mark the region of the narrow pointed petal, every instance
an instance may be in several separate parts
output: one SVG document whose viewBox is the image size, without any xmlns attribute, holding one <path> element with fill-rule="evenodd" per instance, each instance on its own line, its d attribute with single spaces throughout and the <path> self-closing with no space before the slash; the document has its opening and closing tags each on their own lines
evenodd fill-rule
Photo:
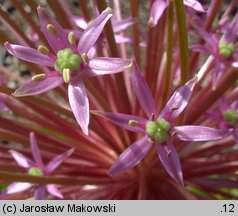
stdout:
<svg viewBox="0 0 238 216">
<path fill-rule="evenodd" d="M 18 165 L 24 168 L 30 168 L 33 164 L 33 162 L 28 158 L 22 154 L 18 152 L 13 150 L 9 150 L 9 152 L 17 163 Z"/>
<path fill-rule="evenodd" d="M 134 89 L 136 95 L 142 107 L 148 118 L 151 118 L 152 114 L 157 114 L 155 103 L 151 92 L 146 82 L 142 76 L 141 70 L 137 64 L 138 63 L 134 63 L 133 66 L 132 82 Z"/>
<path fill-rule="evenodd" d="M 107 119 L 111 121 L 115 124 L 121 127 L 134 132 L 145 132 L 145 129 L 142 128 L 145 127 L 147 120 L 133 115 L 130 115 L 118 113 L 100 112 L 98 112 L 98 114 Z M 130 120 L 133 120 L 138 122 L 138 126 L 131 126 L 128 124 Z"/>
<path fill-rule="evenodd" d="M 5 42 L 4 46 L 10 54 L 16 57 L 25 61 L 26 61 L 41 65 L 42 66 L 46 66 L 53 67 L 54 65 L 54 63 L 52 59 L 47 55 L 45 55 L 39 52 L 38 50 L 31 48 L 18 45 L 10 44 L 9 42 Z"/>
<path fill-rule="evenodd" d="M 211 55 L 215 54 L 206 46 L 198 44 L 192 44 L 194 45 L 190 45 L 189 48 L 196 52 L 200 52 L 206 54 L 213 54 Z"/>
<path fill-rule="evenodd" d="M 192 92 L 197 80 L 197 77 L 194 77 L 194 78 L 190 80 L 182 86 L 177 90 L 174 93 L 169 100 L 164 108 L 161 112 L 159 116 L 166 119 L 168 121 L 172 121 L 177 118 L 180 113 L 184 110 L 188 103 L 192 94 Z"/>
<path fill-rule="evenodd" d="M 58 51 L 67 47 L 72 49 L 73 48 L 71 44 L 69 43 L 67 34 L 57 21 L 43 8 L 39 6 L 38 8 L 37 6 L 37 10 L 39 17 L 41 28 L 41 29 L 48 41 L 50 45 L 56 54 Z M 56 36 L 53 35 L 48 31 L 47 26 L 48 24 L 52 24 L 56 28 L 57 34 Z"/>
<path fill-rule="evenodd" d="M 225 33 L 224 37 L 225 41 L 231 43 L 235 41 L 238 30 L 238 14 L 236 14 L 236 15 L 233 19 L 232 21 L 228 26 L 225 31 Z"/>
<path fill-rule="evenodd" d="M 21 87 L 17 89 L 14 93 L 14 96 L 18 97 L 25 96 L 35 95 L 43 93 L 59 86 L 63 84 L 64 82 L 62 77 L 56 70 L 55 72 L 51 72 L 47 74 L 45 79 L 41 81 L 33 81 L 31 80 Z"/>
<path fill-rule="evenodd" d="M 22 192 L 32 187 L 33 185 L 34 184 L 23 182 L 15 182 L 11 184 L 10 184 L 6 189 L 5 193 L 7 194 L 11 194 L 15 193 Z"/>
<path fill-rule="evenodd" d="M 37 142 L 35 136 L 36 135 L 32 132 L 31 132 L 29 137 L 31 146 L 32 153 L 35 160 L 37 164 L 40 168 L 43 168 L 44 167 L 42 159 L 39 148 L 38 147 Z"/>
<path fill-rule="evenodd" d="M 221 129 L 217 129 L 208 127 L 200 126 L 194 126 L 186 125 L 184 126 L 180 126 L 174 127 L 175 133 L 176 131 L 176 135 L 180 140 L 189 141 L 208 141 L 221 139 L 229 135 L 230 133 L 230 131 L 229 130 Z"/>
<path fill-rule="evenodd" d="M 175 148 L 171 142 L 167 142 L 167 143 L 160 144 L 156 144 L 156 146 L 157 152 L 161 162 L 163 165 L 168 174 L 183 188 L 184 187 L 182 171 L 179 157 Z M 170 151 L 169 155 L 168 152 L 168 151 Z"/>
<path fill-rule="evenodd" d="M 51 184 L 49 185 L 48 186 L 47 184 L 46 189 L 48 192 L 49 193 L 61 199 L 63 199 L 63 195 L 62 194 L 58 189 L 56 186 L 57 185 Z"/>
<path fill-rule="evenodd" d="M 46 172 L 49 174 L 54 171 L 58 166 L 59 168 L 59 165 L 63 162 L 65 158 L 70 156 L 74 151 L 73 147 L 72 149 L 69 150 L 55 157 L 50 161 L 46 167 Z"/>
<path fill-rule="evenodd" d="M 153 3 L 153 4 L 150 11 L 149 25 L 152 27 L 156 26 L 158 22 L 168 5 L 167 0 L 155 0 Z"/>
<path fill-rule="evenodd" d="M 109 8 L 107 8 L 90 24 L 88 26 L 81 36 L 81 37 L 78 44 L 78 50 L 80 54 L 87 53 L 89 50 L 95 43 L 103 30 L 104 27 L 108 20 L 111 18 L 112 14 L 111 9 Z"/>
<path fill-rule="evenodd" d="M 207 12 L 205 10 L 200 3 L 196 0 L 184 0 L 184 4 L 189 7 L 190 7 L 199 12 Z"/>
<path fill-rule="evenodd" d="M 89 115 L 89 103 L 85 87 L 81 79 L 81 78 L 78 77 L 69 83 L 68 90 L 68 96 L 70 105 L 74 115 L 84 134 L 88 135 Z"/>
<path fill-rule="evenodd" d="M 112 21 L 113 31 L 116 33 L 118 33 L 122 31 L 127 29 L 130 25 L 131 26 L 136 23 L 136 19 L 135 19 L 131 17 L 129 17 L 129 18 L 118 21 Z"/>
<path fill-rule="evenodd" d="M 87 73 L 86 74 L 86 75 L 91 76 L 96 76 L 108 74 L 112 74 L 116 73 L 121 72 L 130 67 L 131 67 L 132 62 L 128 59 L 118 58 L 99 57 L 98 58 L 94 58 L 89 61 L 89 67 L 90 67 L 92 71 Z"/>
<path fill-rule="evenodd" d="M 36 200 L 45 200 L 46 197 L 45 192 L 46 194 L 46 189 L 44 185 L 39 185 L 41 186 L 38 186 L 35 190 L 34 196 Z"/>
<path fill-rule="evenodd" d="M 116 161 L 111 167 L 108 173 L 111 176 L 117 176 L 122 174 L 135 166 L 144 158 L 151 148 L 152 146 L 153 145 L 147 142 L 148 138 L 149 137 L 145 136 L 135 142 L 126 149 L 119 157 Z"/>
</svg>

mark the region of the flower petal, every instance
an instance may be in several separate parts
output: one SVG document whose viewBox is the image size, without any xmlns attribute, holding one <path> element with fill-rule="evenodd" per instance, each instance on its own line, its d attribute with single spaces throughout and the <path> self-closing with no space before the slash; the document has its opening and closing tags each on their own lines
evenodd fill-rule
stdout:
<svg viewBox="0 0 238 216">
<path fill-rule="evenodd" d="M 22 154 L 18 152 L 13 150 L 9 150 L 9 152 L 17 163 L 18 165 L 24 168 L 30 168 L 33 164 L 33 162 L 28 158 Z"/>
<path fill-rule="evenodd" d="M 48 192 L 49 193 L 61 199 L 63 199 L 64 198 L 62 194 L 58 189 L 56 186 L 57 185 L 51 184 L 49 185 L 47 185 L 46 188 Z"/>
<path fill-rule="evenodd" d="M 148 138 L 149 137 L 145 136 L 135 142 L 126 149 L 119 157 L 116 161 L 111 167 L 108 173 L 111 176 L 116 176 L 120 175 L 137 165 L 145 156 L 148 153 L 152 146 L 153 145 L 147 142 Z"/>
<path fill-rule="evenodd" d="M 36 140 L 35 135 L 32 131 L 29 136 L 31 147 L 32 153 L 37 165 L 41 168 L 43 168 L 44 167 L 42 159 L 39 148 L 38 147 Z"/>
<path fill-rule="evenodd" d="M 65 158 L 70 156 L 74 151 L 74 148 L 71 149 L 55 157 L 50 161 L 46 167 L 46 172 L 49 174 L 55 170 L 64 160 Z"/>
<path fill-rule="evenodd" d="M 118 21 L 116 21 L 112 20 L 112 24 L 113 30 L 115 33 L 118 33 L 122 31 L 127 29 L 130 25 L 131 26 L 136 23 L 136 19 L 132 17 L 128 17 L 128 18 Z"/>
<path fill-rule="evenodd" d="M 78 50 L 80 54 L 87 53 L 92 46 L 94 45 L 101 33 L 105 25 L 112 15 L 111 10 L 110 8 L 106 8 L 92 23 L 88 25 L 88 26 L 81 36 L 81 37 L 78 44 Z"/>
<path fill-rule="evenodd" d="M 161 162 L 169 175 L 183 188 L 184 187 L 182 171 L 179 157 L 175 148 L 171 142 L 165 142 L 167 143 L 156 144 L 156 146 L 157 152 Z"/>
<path fill-rule="evenodd" d="M 38 5 L 37 10 L 39 17 L 41 28 L 41 29 L 48 41 L 50 46 L 51 46 L 55 53 L 59 52 L 58 51 L 67 47 L 72 49 L 73 48 L 71 44 L 69 43 L 67 34 L 58 22 L 43 8 L 39 6 Z M 46 25 L 51 24 L 56 28 L 57 34 L 56 36 L 52 35 L 48 30 Z"/>
<path fill-rule="evenodd" d="M 145 132 L 145 128 L 144 130 L 141 126 L 145 126 L 147 121 L 147 120 L 133 115 L 129 115 L 120 113 L 101 112 L 96 113 L 107 119 L 111 121 L 115 124 L 121 127 L 134 132 Z M 133 120 L 138 122 L 138 126 L 131 126 L 128 124 L 130 120 Z"/>
<path fill-rule="evenodd" d="M 32 81 L 32 80 L 26 83 L 26 84 L 19 88 L 14 92 L 14 96 L 18 97 L 25 96 L 35 95 L 43 93 L 59 86 L 63 84 L 64 82 L 62 77 L 56 70 L 55 72 L 51 72 L 47 74 L 45 79 L 41 81 Z"/>
<path fill-rule="evenodd" d="M 150 90 L 149 87 L 144 79 L 141 74 L 141 71 L 137 63 L 133 63 L 133 68 L 132 81 L 135 93 L 143 109 L 148 117 L 149 118 L 151 118 L 152 114 L 157 114 L 155 103 L 154 99 Z"/>
<path fill-rule="evenodd" d="M 38 186 L 35 190 L 34 196 L 36 200 L 43 200 L 47 197 L 45 195 L 46 189 L 44 185 L 39 185 L 41 186 Z"/>
<path fill-rule="evenodd" d="M 196 52 L 200 52 L 205 54 L 209 54 L 213 55 L 214 53 L 206 46 L 198 44 L 192 44 L 194 45 L 190 45 L 189 48 Z"/>
<path fill-rule="evenodd" d="M 11 184 L 7 187 L 5 192 L 7 193 L 5 194 L 11 194 L 21 192 L 26 190 L 33 186 L 33 184 L 24 182 L 15 182 Z"/>
<path fill-rule="evenodd" d="M 206 12 L 200 3 L 196 0 L 184 0 L 184 4 L 187 6 L 192 8 L 197 11 L 202 12 Z"/>
<path fill-rule="evenodd" d="M 230 132 L 229 130 L 221 129 L 217 129 L 208 127 L 200 126 L 184 125 L 186 126 L 180 126 L 174 127 L 175 132 L 176 130 L 176 135 L 180 140 L 189 141 L 206 141 L 222 139 L 230 134 Z"/>
<path fill-rule="evenodd" d="M 38 50 L 31 48 L 18 45 L 10 44 L 9 42 L 5 42 L 4 45 L 8 52 L 18 58 L 23 60 L 37 64 L 39 64 L 42 66 L 46 66 L 53 67 L 54 65 L 54 63 L 52 59 L 47 55 L 45 55 L 39 52 Z"/>
<path fill-rule="evenodd" d="M 149 24 L 151 27 L 155 27 L 156 26 L 158 22 L 168 5 L 167 0 L 155 0 L 152 5 L 150 12 Z"/>
<path fill-rule="evenodd" d="M 159 116 L 166 119 L 168 121 L 172 121 L 184 110 L 188 103 L 192 94 L 193 89 L 197 80 L 197 77 L 194 77 L 194 78 L 190 80 L 182 86 L 177 90 L 174 93 L 169 100 L 164 108 L 161 112 Z"/>
<path fill-rule="evenodd" d="M 119 58 L 98 57 L 99 58 L 94 58 L 89 61 L 89 66 L 92 70 L 92 71 L 87 73 L 88 76 L 96 76 L 108 74 L 112 74 L 120 72 L 130 67 L 131 65 L 131 60 L 127 59 Z"/>
<path fill-rule="evenodd" d="M 77 77 L 77 78 L 73 80 L 69 83 L 68 90 L 68 96 L 70 105 L 76 119 L 78 123 L 82 129 L 85 134 L 88 135 L 89 115 L 89 103 L 85 87 L 80 77 Z"/>
</svg>

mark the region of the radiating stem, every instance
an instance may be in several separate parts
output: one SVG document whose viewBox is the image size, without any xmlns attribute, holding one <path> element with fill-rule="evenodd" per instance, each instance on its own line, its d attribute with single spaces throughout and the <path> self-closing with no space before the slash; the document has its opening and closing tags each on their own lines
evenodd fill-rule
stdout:
<svg viewBox="0 0 238 216">
<path fill-rule="evenodd" d="M 172 65 L 173 45 L 173 10 L 174 6 L 173 5 L 173 1 L 169 1 L 169 4 L 167 12 L 167 54 L 166 52 L 167 56 L 166 66 L 165 75 L 164 88 L 163 101 L 163 105 L 166 103 L 168 94 L 169 93 L 170 77 Z"/>
<path fill-rule="evenodd" d="M 186 18 L 185 11 L 184 7 L 183 0 L 174 0 L 175 9 L 176 13 L 177 23 L 178 36 L 179 42 L 180 62 L 181 74 L 181 85 L 185 84 L 189 79 L 190 78 L 189 65 L 189 58 L 188 41 L 188 37 L 186 23 Z"/>
</svg>

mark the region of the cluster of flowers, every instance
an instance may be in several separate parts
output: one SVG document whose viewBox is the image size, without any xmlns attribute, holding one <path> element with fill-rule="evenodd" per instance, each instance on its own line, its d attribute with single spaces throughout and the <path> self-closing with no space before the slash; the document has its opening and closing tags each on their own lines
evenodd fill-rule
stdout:
<svg viewBox="0 0 238 216">
<path fill-rule="evenodd" d="M 41 70 L 13 92 L 7 85 L 6 77 L 1 76 L 0 101 L 1 114 L 0 135 L 4 139 L 20 143 L 29 134 L 30 145 L 34 161 L 21 153 L 27 150 L 21 146 L 14 147 L 10 144 L 1 144 L 3 166 L 0 175 L 5 176 L 1 182 L 3 186 L 1 197 L 5 199 L 17 197 L 23 199 L 23 194 L 34 194 L 35 199 L 47 199 L 46 191 L 55 198 L 120 199 L 180 199 L 237 197 L 231 193 L 238 178 L 236 171 L 238 167 L 236 160 L 237 153 L 234 147 L 238 140 L 238 92 L 235 86 L 238 64 L 237 34 L 238 30 L 238 14 L 230 20 L 229 15 L 235 7 L 235 1 L 229 3 L 219 23 L 213 29 L 211 23 L 219 12 L 222 1 L 213 1 L 204 8 L 197 0 L 154 0 L 151 6 L 148 24 L 147 42 L 138 40 L 139 24 L 137 1 L 131 3 L 133 17 L 121 19 L 119 1 L 114 1 L 115 13 L 101 1 L 97 1 L 98 10 L 102 12 L 88 24 L 89 16 L 86 3 L 80 0 L 84 18 L 73 16 L 67 4 L 56 3 L 58 12 L 64 12 L 71 28 L 64 28 L 41 6 L 37 7 L 41 32 L 34 28 L 31 35 L 26 39 L 14 30 L 5 11 L 1 10 L 1 21 L 5 23 L 18 39 L 22 39 L 25 46 L 19 45 L 4 41 L 4 47 L 12 56 L 25 61 L 31 68 L 33 62 Z M 4 171 L 4 164 L 12 157 L 27 174 L 22 173 L 16 174 Z M 47 156 L 50 161 L 45 166 L 35 137 L 35 132 Z M 188 37 L 194 38 L 197 32 L 201 37 L 200 42 L 188 44 Z M 125 36 L 123 31 L 133 26 L 134 39 Z M 140 59 L 139 49 L 146 49 L 147 59 L 143 63 Z M 62 154 L 55 156 L 57 146 L 71 149 Z M 126 47 L 134 48 L 135 53 L 127 59 Z M 204 53 L 209 56 L 198 63 L 199 53 Z M 56 89 L 53 95 L 37 95 Z M 3 71 L 10 76 L 8 69 L 1 65 Z M 164 37 L 167 45 L 163 57 Z M 146 63 L 144 73 L 139 67 Z M 37 45 L 37 49 L 28 47 L 29 44 Z M 178 46 L 173 44 L 178 34 Z M 17 168 L 11 160 L 10 168 Z M 175 11 L 177 24 L 173 23 Z M 74 118 L 81 129 L 80 131 L 75 124 Z M 189 61 L 189 52 L 194 53 Z M 206 189 L 211 185 L 215 185 L 211 190 Z M 113 57 L 108 57 L 108 49 Z M 119 46 L 121 54 L 116 53 Z M 15 179 L 12 184 L 5 183 Z M 16 3 L 15 8 L 22 8 Z M 196 63 L 200 69 L 196 71 Z M 111 122 L 118 126 L 112 127 Z M 67 108 L 67 98 L 70 106 Z M 217 166 L 220 160 L 224 162 Z"/>
</svg>

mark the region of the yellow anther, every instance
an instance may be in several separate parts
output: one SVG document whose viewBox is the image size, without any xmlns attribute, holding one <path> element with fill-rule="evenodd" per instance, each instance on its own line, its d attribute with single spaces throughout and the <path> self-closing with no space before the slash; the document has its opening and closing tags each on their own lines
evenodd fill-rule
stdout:
<svg viewBox="0 0 238 216">
<path fill-rule="evenodd" d="M 71 79 L 70 69 L 66 68 L 67 69 L 63 69 L 63 78 L 65 83 L 69 83 Z"/>
<path fill-rule="evenodd" d="M 128 125 L 133 126 L 133 127 L 138 126 L 138 121 L 134 120 L 129 120 Z"/>
<path fill-rule="evenodd" d="M 88 57 L 86 53 L 83 53 L 81 56 L 83 63 L 88 64 L 89 62 L 89 61 Z"/>
<path fill-rule="evenodd" d="M 54 36 L 56 36 L 58 33 L 55 26 L 51 24 L 48 24 L 47 26 L 47 30 Z"/>
<path fill-rule="evenodd" d="M 39 45 L 38 47 L 38 51 L 42 53 L 42 54 L 46 54 L 45 55 L 49 53 L 49 52 L 48 48 L 42 45 Z"/>
<path fill-rule="evenodd" d="M 45 74 L 38 74 L 36 75 L 31 78 L 32 80 L 32 81 L 36 82 L 41 81 L 45 79 Z"/>
<path fill-rule="evenodd" d="M 71 44 L 75 44 L 76 39 L 75 36 L 74 32 L 70 32 L 68 35 L 68 40 L 70 43 Z"/>
</svg>

